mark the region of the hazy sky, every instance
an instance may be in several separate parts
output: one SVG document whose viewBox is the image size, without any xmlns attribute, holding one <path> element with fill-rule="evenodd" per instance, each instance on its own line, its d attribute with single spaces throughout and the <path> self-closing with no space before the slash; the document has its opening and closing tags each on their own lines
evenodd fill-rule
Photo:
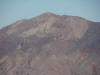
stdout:
<svg viewBox="0 0 100 75">
<path fill-rule="evenodd" d="M 0 0 L 0 28 L 15 22 L 18 20 L 25 18 L 31 18 L 41 14 L 45 12 L 50 12 L 62 15 L 62 14 L 67 15 L 80 16 L 93 21 L 99 21 L 100 23 L 100 0 Z"/>
</svg>

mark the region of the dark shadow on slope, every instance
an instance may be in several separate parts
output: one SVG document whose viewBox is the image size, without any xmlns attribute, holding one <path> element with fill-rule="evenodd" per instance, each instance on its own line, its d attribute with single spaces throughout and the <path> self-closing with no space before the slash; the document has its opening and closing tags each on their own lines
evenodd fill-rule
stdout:
<svg viewBox="0 0 100 75">
<path fill-rule="evenodd" d="M 89 52 L 95 52 L 99 50 L 100 50 L 100 23 L 91 23 L 89 26 L 89 28 L 82 38 L 79 40 L 78 44 L 78 48 L 82 50 L 85 50 Z"/>
</svg>

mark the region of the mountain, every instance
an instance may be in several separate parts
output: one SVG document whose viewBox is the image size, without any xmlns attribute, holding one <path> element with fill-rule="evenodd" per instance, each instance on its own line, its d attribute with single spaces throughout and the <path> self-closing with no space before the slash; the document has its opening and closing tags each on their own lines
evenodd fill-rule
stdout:
<svg viewBox="0 0 100 75">
<path fill-rule="evenodd" d="M 47 13 L 41 14 L 41 15 L 34 18 L 28 19 L 23 19 L 18 21 L 13 24 L 9 25 L 8 26 L 1 29 L 0 32 L 0 75 L 100 75 L 100 29 L 100 22 L 93 22 L 85 19 L 81 17 L 75 16 L 62 15 L 58 15 L 48 12 Z"/>
</svg>

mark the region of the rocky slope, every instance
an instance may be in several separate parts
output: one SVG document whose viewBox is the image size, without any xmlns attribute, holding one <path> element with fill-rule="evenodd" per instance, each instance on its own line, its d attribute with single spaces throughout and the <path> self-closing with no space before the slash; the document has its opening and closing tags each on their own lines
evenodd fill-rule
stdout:
<svg viewBox="0 0 100 75">
<path fill-rule="evenodd" d="M 100 54 L 100 24 L 99 22 L 95 22 L 89 21 L 83 18 L 76 16 L 57 15 L 52 13 L 50 13 L 48 12 L 34 18 L 30 19 L 24 19 L 19 21 L 0 30 L 0 75 L 100 75 L 100 58 L 99 60 Z"/>
</svg>

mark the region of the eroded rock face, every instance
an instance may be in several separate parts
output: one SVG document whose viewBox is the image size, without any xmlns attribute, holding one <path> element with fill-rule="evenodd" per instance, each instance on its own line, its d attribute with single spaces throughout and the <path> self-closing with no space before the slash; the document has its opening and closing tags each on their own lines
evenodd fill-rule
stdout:
<svg viewBox="0 0 100 75">
<path fill-rule="evenodd" d="M 99 60 L 100 54 L 100 29 L 100 23 L 92 22 L 87 20 L 80 17 L 74 16 L 69 16 L 63 15 L 63 16 L 52 14 L 54 13 L 44 13 L 44 14 L 28 20 L 26 19 L 21 20 L 0 30 L 0 75 L 100 75 L 100 58 Z"/>
</svg>

